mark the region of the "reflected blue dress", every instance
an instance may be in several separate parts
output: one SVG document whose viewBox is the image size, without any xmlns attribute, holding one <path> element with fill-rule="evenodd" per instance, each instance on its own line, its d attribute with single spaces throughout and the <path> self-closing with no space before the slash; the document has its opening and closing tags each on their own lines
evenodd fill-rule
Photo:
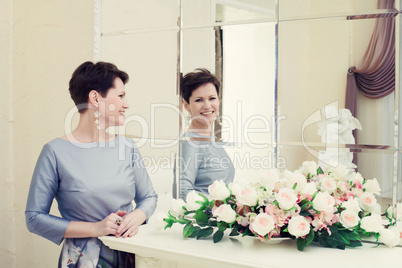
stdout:
<svg viewBox="0 0 402 268">
<path fill-rule="evenodd" d="M 31 182 L 25 213 L 27 226 L 30 231 L 43 237 L 57 244 L 61 244 L 65 232 L 70 221 L 99 222 L 111 213 L 121 210 L 130 212 L 134 209 L 133 202 L 135 200 L 135 208 L 141 209 L 146 215 L 148 219 L 156 208 L 157 197 L 137 147 L 132 140 L 121 136 L 116 136 L 116 140 L 100 143 L 73 143 L 60 138 L 55 139 L 44 145 L 36 165 Z M 59 259 L 59 267 L 78 267 L 88 265 L 92 267 L 124 267 L 127 256 L 122 252 L 111 250 L 107 247 L 97 238 L 66 238 Z M 49 214 L 53 199 L 57 200 L 60 217 Z"/>
<path fill-rule="evenodd" d="M 180 141 L 180 154 L 179 165 L 180 169 L 179 184 L 179 197 L 185 200 L 188 193 L 193 190 L 209 197 L 208 188 L 209 185 L 218 180 L 223 180 L 226 185 L 233 181 L 235 173 L 235 170 L 233 164 L 224 147 L 225 147 L 226 143 L 210 141 L 203 141 L 201 140 L 207 137 L 194 132 L 188 132 L 183 136 L 188 137 L 199 138 L 199 140 L 193 140 L 189 139 Z"/>
</svg>

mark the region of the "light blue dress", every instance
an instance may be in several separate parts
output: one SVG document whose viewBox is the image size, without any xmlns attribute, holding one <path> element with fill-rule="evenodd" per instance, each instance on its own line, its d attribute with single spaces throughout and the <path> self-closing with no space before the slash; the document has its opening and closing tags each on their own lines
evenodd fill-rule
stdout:
<svg viewBox="0 0 402 268">
<path fill-rule="evenodd" d="M 234 180 L 235 170 L 232 162 L 225 149 L 226 143 L 210 141 L 202 141 L 203 138 L 209 138 L 193 132 L 188 132 L 183 136 L 187 137 L 191 137 L 202 140 L 193 140 L 189 139 L 180 141 L 180 155 L 179 164 L 180 168 L 179 185 L 179 197 L 185 200 L 188 193 L 193 190 L 207 196 L 209 195 L 208 190 L 209 185 L 218 180 L 223 180 L 227 185 Z"/>
<path fill-rule="evenodd" d="M 137 147 L 132 140 L 118 135 L 115 140 L 101 143 L 72 143 L 66 140 L 59 138 L 45 144 L 39 157 L 33 174 L 26 207 L 26 223 L 29 230 L 57 244 L 63 242 L 63 236 L 70 221 L 99 222 L 111 213 L 121 210 L 131 213 L 134 199 L 136 207 L 144 212 L 148 219 L 156 208 L 157 197 Z M 59 262 L 59 267 L 78 267 L 85 264 L 91 264 L 95 267 L 122 267 L 122 256 L 104 246 L 98 238 L 82 238 L 80 239 L 65 239 Z M 54 198 L 57 201 L 61 217 L 48 214 Z"/>
</svg>

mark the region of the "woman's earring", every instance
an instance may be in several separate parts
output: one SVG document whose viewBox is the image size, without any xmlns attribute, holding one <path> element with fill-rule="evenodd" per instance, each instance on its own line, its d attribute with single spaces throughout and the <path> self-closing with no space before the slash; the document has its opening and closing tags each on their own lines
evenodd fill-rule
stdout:
<svg viewBox="0 0 402 268">
<path fill-rule="evenodd" d="M 187 114 L 186 118 L 189 123 L 191 120 L 191 115 L 189 114 Z"/>
<path fill-rule="evenodd" d="M 96 125 L 98 130 L 100 130 L 99 121 L 100 114 L 98 110 L 94 113 L 95 119 L 95 125 Z"/>
</svg>

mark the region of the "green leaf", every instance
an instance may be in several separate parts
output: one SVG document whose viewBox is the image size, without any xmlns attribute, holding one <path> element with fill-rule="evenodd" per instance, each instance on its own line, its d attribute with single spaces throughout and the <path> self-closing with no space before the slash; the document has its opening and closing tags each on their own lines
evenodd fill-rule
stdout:
<svg viewBox="0 0 402 268">
<path fill-rule="evenodd" d="M 322 236 L 318 237 L 318 243 L 324 247 L 331 248 L 332 248 L 332 245 L 327 241 L 327 237 L 323 237 Z"/>
<path fill-rule="evenodd" d="M 361 238 L 359 234 L 356 230 L 355 230 L 348 232 L 348 234 L 350 241 L 361 241 Z"/>
<path fill-rule="evenodd" d="M 194 231 L 194 227 L 192 223 L 193 222 L 189 222 L 184 226 L 183 231 L 183 236 L 186 237 L 190 236 L 193 232 Z"/>
<path fill-rule="evenodd" d="M 203 224 L 207 223 L 209 218 L 208 214 L 202 211 L 197 211 L 195 215 L 193 216 L 197 221 L 197 223 L 203 223 Z"/>
<path fill-rule="evenodd" d="M 313 228 L 312 230 L 311 228 L 309 233 L 305 238 L 306 245 L 304 246 L 307 246 L 311 244 L 313 242 L 315 234 L 314 233 Z"/>
<path fill-rule="evenodd" d="M 362 243 L 359 241 L 351 241 L 349 247 L 357 247 L 362 246 Z"/>
<path fill-rule="evenodd" d="M 213 242 L 216 243 L 220 241 L 221 241 L 222 238 L 224 234 L 222 231 L 219 230 L 215 232 L 213 236 Z"/>
<path fill-rule="evenodd" d="M 168 218 L 167 218 L 165 219 L 164 219 L 167 224 L 166 225 L 164 228 L 166 231 L 167 228 L 171 228 L 174 222 L 174 221 Z"/>
<path fill-rule="evenodd" d="M 201 230 L 201 228 L 197 226 L 194 226 L 194 228 L 192 234 L 187 237 L 193 238 L 196 237 Z"/>
<path fill-rule="evenodd" d="M 348 231 L 339 231 L 339 234 L 342 238 L 346 245 L 350 245 L 350 241 L 349 236 L 347 232 Z"/>
<path fill-rule="evenodd" d="M 222 232 L 226 230 L 228 226 L 229 225 L 225 222 L 219 222 L 218 225 L 219 231 L 223 231 Z"/>
<path fill-rule="evenodd" d="M 317 175 L 322 174 L 324 174 L 324 172 L 320 166 L 317 170 Z"/>
<path fill-rule="evenodd" d="M 238 236 L 240 234 L 236 228 L 233 228 L 230 234 L 228 235 L 231 236 Z"/>
<path fill-rule="evenodd" d="M 308 202 L 304 204 L 301 206 L 301 211 L 305 211 L 308 206 L 310 206 L 310 202 Z"/>
<path fill-rule="evenodd" d="M 303 251 L 303 249 L 307 246 L 306 241 L 306 240 L 300 237 L 298 237 L 296 243 L 297 243 L 297 247 L 299 251 Z"/>
<path fill-rule="evenodd" d="M 203 237 L 207 237 L 213 233 L 213 228 L 209 227 L 207 228 L 202 229 L 198 232 L 197 236 L 196 240 L 197 238 L 197 240 Z"/>
</svg>

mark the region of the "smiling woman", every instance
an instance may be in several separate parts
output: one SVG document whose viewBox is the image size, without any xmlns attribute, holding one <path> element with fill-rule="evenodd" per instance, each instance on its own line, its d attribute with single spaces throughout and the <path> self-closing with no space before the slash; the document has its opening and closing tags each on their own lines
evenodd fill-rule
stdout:
<svg viewBox="0 0 402 268">
<path fill-rule="evenodd" d="M 218 118 L 218 114 L 220 102 L 218 97 L 220 86 L 220 80 L 206 69 L 199 69 L 185 75 L 181 84 L 181 93 L 185 109 L 189 112 L 191 119 L 190 127 L 184 135 L 189 140 L 182 140 L 180 144 L 180 177 L 179 182 L 180 194 L 180 198 L 185 199 L 189 192 L 195 191 L 208 196 L 208 188 L 215 180 L 222 180 L 227 184 L 233 181 L 234 177 L 234 167 L 232 162 L 222 145 L 215 142 L 214 127 L 214 121 Z"/>
<path fill-rule="evenodd" d="M 125 84 L 128 80 L 128 75 L 111 63 L 103 62 L 85 62 L 78 67 L 71 77 L 69 90 L 80 114 L 80 120 L 76 129 L 66 136 L 55 139 L 45 144 L 37 162 L 31 183 L 25 212 L 27 228 L 31 231 L 59 245 L 65 239 L 59 260 L 59 267 L 134 267 L 134 259 L 132 254 L 112 250 L 102 244 L 98 237 L 108 235 L 125 238 L 134 236 L 138 231 L 138 227 L 151 216 L 156 206 L 157 197 L 136 144 L 130 139 L 106 132 L 107 128 L 125 124 L 124 112 L 129 107 L 125 99 Z M 57 200 L 61 217 L 50 215 L 50 209 L 53 199 Z"/>
</svg>

